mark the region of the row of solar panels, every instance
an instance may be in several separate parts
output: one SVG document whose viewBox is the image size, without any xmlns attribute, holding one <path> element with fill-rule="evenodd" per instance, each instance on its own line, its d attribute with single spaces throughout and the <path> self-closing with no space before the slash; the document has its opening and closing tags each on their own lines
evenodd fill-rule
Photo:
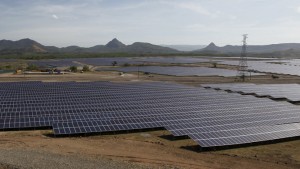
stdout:
<svg viewBox="0 0 300 169">
<path fill-rule="evenodd" d="M 107 68 L 103 68 L 97 69 L 98 71 L 107 70 L 114 70 L 124 72 L 138 72 L 138 71 L 151 73 L 178 76 L 213 76 L 232 77 L 237 75 L 236 70 L 222 69 L 218 68 L 198 67 L 191 67 L 171 66 L 142 66 L 138 67 L 125 67 Z M 258 75 L 264 75 L 266 74 L 258 73 L 252 73 L 253 76 Z"/>
<path fill-rule="evenodd" d="M 95 113 L 79 114 L 70 114 L 58 115 L 60 114 L 53 115 L 49 114 L 49 115 L 21 117 L 11 116 L 7 116 L 1 119 L 0 123 L 3 124 L 13 121 L 19 123 L 25 122 L 42 121 L 59 121 L 87 119 L 113 119 L 136 118 L 155 117 L 162 116 L 180 117 L 181 119 L 185 118 L 200 119 L 203 124 L 207 121 L 217 121 L 221 123 L 227 122 L 231 120 L 242 120 L 240 121 L 252 119 L 256 120 L 258 118 L 262 119 L 266 118 L 281 117 L 285 117 L 285 115 L 289 115 L 289 117 L 298 116 L 298 109 L 286 109 L 280 108 L 282 109 L 276 108 L 265 108 L 261 107 L 256 107 L 256 109 L 251 110 L 236 110 L 240 112 L 239 114 L 235 114 L 235 112 L 227 111 L 219 109 L 209 110 L 204 110 L 200 113 L 198 108 L 198 111 L 185 109 L 176 110 L 167 112 L 162 109 L 154 111 L 140 111 L 124 113 L 115 113 L 99 114 Z M 217 110 L 220 112 L 212 112 Z M 271 113 L 268 111 L 272 111 Z M 184 113 L 181 112 L 184 111 Z"/>
<path fill-rule="evenodd" d="M 240 92 L 246 94 L 252 94 L 263 97 L 263 96 L 270 97 L 274 99 L 280 99 L 284 98 L 292 102 L 299 102 L 300 100 L 300 85 L 298 84 L 261 84 L 255 85 L 257 84 L 247 83 L 240 84 L 236 83 L 238 84 L 209 84 L 203 85 L 201 86 L 207 87 L 224 90 L 236 92 Z"/>
<path fill-rule="evenodd" d="M 186 135 L 198 142 L 200 146 L 207 147 L 240 144 L 271 140 L 280 138 L 295 137 L 299 129 L 298 125 L 292 125 L 300 122 L 300 108 L 287 102 L 277 102 L 264 98 L 257 98 L 253 96 L 238 94 L 168 83 L 126 83 L 94 82 L 52 83 L 31 82 L 29 83 L 0 83 L 0 95 L 3 99 L 0 100 L 0 129 L 12 129 L 46 127 L 52 127 L 55 135 L 64 135 L 84 133 L 105 132 L 163 127 L 167 129 L 176 136 Z M 8 100 L 2 96 L 6 89 L 13 92 Z M 28 89 L 33 90 L 38 89 L 33 93 L 21 93 Z M 28 98 L 31 102 L 26 102 Z M 77 89 L 81 89 L 78 93 Z M 81 99 L 74 99 L 77 97 Z"/>
<path fill-rule="evenodd" d="M 77 62 L 84 64 L 98 66 L 111 66 L 113 62 L 114 62 L 118 63 L 115 65 L 134 64 L 142 64 L 146 62 L 154 63 L 192 63 L 205 62 L 209 62 L 209 59 L 190 57 L 140 57 L 136 58 L 124 57 L 113 57 L 109 58 L 87 58 L 69 59 L 49 60 L 41 60 L 31 61 L 30 63 L 35 65 L 48 67 L 49 66 L 61 67 L 72 66 L 83 66 Z"/>
<path fill-rule="evenodd" d="M 10 114 L 15 113 L 27 113 L 27 111 L 32 112 L 49 112 L 53 113 L 57 111 L 73 111 L 77 112 L 77 110 L 84 111 L 97 111 L 102 111 L 100 112 L 109 111 L 130 111 L 138 109 L 138 110 L 151 108 L 152 109 L 156 108 L 177 107 L 177 108 L 184 107 L 198 107 L 203 109 L 208 107 L 208 105 L 218 107 L 226 108 L 226 106 L 233 106 L 229 101 L 230 100 L 235 103 L 234 107 L 240 103 L 242 107 L 244 103 L 239 100 L 241 96 L 235 93 L 235 97 L 230 98 L 226 93 L 219 92 L 218 97 L 210 96 L 211 92 L 209 92 L 207 96 L 203 91 L 208 92 L 202 89 L 197 91 L 201 91 L 201 97 L 195 90 L 193 95 L 184 95 L 180 93 L 178 95 L 168 94 L 170 95 L 164 94 L 164 96 L 160 96 L 161 92 L 155 97 L 150 97 L 146 95 L 143 97 L 137 97 L 137 99 L 135 95 L 130 95 L 125 98 L 116 98 L 118 97 L 111 98 L 107 97 L 103 98 L 102 96 L 97 97 L 93 97 L 89 96 L 89 99 L 75 101 L 73 100 L 68 100 L 68 96 L 63 98 L 67 99 L 63 102 L 54 100 L 50 102 L 46 99 L 47 100 L 41 100 L 41 98 L 35 102 L 9 101 L 9 102 L 2 100 L 0 101 L 0 105 L 1 110 L 5 111 L 9 111 Z M 247 105 L 252 103 L 264 105 L 260 100 L 255 100 L 248 98 L 243 101 L 247 100 Z"/>
<path fill-rule="evenodd" d="M 273 61 L 248 61 L 247 63 L 248 65 L 248 69 L 254 70 L 259 72 L 270 73 L 280 74 L 293 75 L 300 76 L 299 69 L 300 71 L 300 67 L 298 66 L 291 66 L 291 64 L 283 64 L 279 62 Z M 232 65 L 237 66 L 239 65 L 239 61 L 220 60 L 220 64 Z M 289 61 L 292 63 L 295 61 L 291 60 Z M 276 63 L 268 63 L 270 62 L 274 62 Z"/>
</svg>

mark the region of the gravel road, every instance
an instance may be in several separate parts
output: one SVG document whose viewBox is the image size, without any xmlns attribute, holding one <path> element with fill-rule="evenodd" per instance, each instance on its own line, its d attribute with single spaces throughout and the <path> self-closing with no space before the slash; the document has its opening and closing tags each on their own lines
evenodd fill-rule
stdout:
<svg viewBox="0 0 300 169">
<path fill-rule="evenodd" d="M 153 167 L 146 167 L 131 163 L 100 158 L 96 160 L 97 159 L 87 159 L 74 155 L 70 155 L 66 156 L 62 155 L 39 151 L 22 150 L 18 150 L 12 149 L 14 150 L 0 150 L 0 169 L 99 169 L 116 169 L 114 168 L 123 169 L 147 169 Z"/>
</svg>

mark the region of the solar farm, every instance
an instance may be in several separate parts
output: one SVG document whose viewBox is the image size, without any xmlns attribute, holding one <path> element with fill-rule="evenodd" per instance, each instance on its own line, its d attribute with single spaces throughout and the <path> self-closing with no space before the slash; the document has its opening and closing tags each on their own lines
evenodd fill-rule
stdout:
<svg viewBox="0 0 300 169">
<path fill-rule="evenodd" d="M 61 82 L 54 83 L 32 82 L 25 82 L 21 83 L 1 83 L 1 111 L 0 128 L 5 130 L 12 129 L 52 127 L 54 135 L 63 135 L 96 133 L 153 128 L 164 128 L 168 130 L 175 136 L 188 136 L 194 140 L 202 147 L 209 147 L 251 143 L 298 136 L 300 132 L 300 111 L 300 107 L 286 103 L 282 103 L 263 98 L 258 98 L 251 96 L 247 96 L 193 87 L 163 83 L 119 84 L 107 82 L 77 82 L 73 83 Z"/>
<path fill-rule="evenodd" d="M 40 66 L 62 68 L 87 65 L 93 68 L 90 72 L 55 75 L 30 75 L 4 73 L 0 74 L 0 134 L 3 139 L 3 145 L 9 147 L 9 151 L 26 151 L 26 157 L 33 149 L 43 153 L 58 154 L 68 157 L 75 156 L 81 159 L 87 157 L 97 161 L 101 157 L 108 157 L 114 160 L 123 160 L 156 168 L 162 166 L 184 168 L 300 168 L 299 140 L 300 132 L 300 77 L 297 72 L 299 60 L 282 60 L 266 58 L 256 58 L 249 61 L 249 68 L 256 71 L 251 73 L 252 78 L 242 82 L 237 79 L 237 60 L 233 58 L 227 59 L 220 57 L 209 58 L 205 57 L 165 57 L 115 58 L 86 58 L 27 61 Z M 212 63 L 216 63 L 217 67 L 212 67 Z M 274 74 L 279 77 L 273 79 Z M 2 158 L 0 149 L 0 163 Z M 115 60 L 118 64 L 112 65 Z"/>
<path fill-rule="evenodd" d="M 261 61 L 250 61 L 248 62 L 249 66 L 249 69 L 260 72 L 264 73 L 281 74 L 298 76 L 300 75 L 299 70 L 299 60 L 297 59 L 293 59 L 295 60 L 285 60 L 277 61 L 279 60 L 271 61 L 273 60 Z M 233 65 L 237 66 L 239 64 L 238 61 L 220 61 L 219 63 L 227 65 Z"/>
<path fill-rule="evenodd" d="M 210 60 L 208 59 L 203 58 L 185 57 L 147 57 L 139 58 L 117 57 L 114 57 L 110 58 L 87 58 L 69 59 L 49 60 L 35 60 L 30 63 L 35 64 L 41 66 L 49 65 L 54 66 L 61 66 L 78 65 L 78 62 L 85 64 L 97 66 L 109 66 L 113 63 L 111 62 L 117 61 L 118 64 L 121 65 L 126 63 L 131 64 L 153 63 L 190 63 L 207 62 Z"/>
<path fill-rule="evenodd" d="M 133 67 L 112 68 L 102 69 L 103 70 L 116 70 L 122 72 L 136 72 L 138 71 L 151 73 L 156 74 L 160 74 L 176 76 L 214 76 L 231 77 L 235 77 L 236 75 L 236 71 L 232 70 L 225 69 L 221 69 L 202 67 L 185 67 L 173 66 L 169 67 L 157 66 L 151 66 L 135 67 L 131 66 Z M 252 73 L 253 76 L 264 75 L 266 75 L 262 73 Z"/>
</svg>

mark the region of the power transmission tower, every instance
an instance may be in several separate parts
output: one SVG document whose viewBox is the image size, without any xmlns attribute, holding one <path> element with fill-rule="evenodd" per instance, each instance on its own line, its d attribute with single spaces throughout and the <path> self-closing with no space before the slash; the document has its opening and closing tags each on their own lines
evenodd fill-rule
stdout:
<svg viewBox="0 0 300 169">
<path fill-rule="evenodd" d="M 242 79 L 240 80 L 245 81 L 247 77 L 249 77 L 248 67 L 247 62 L 247 41 L 246 41 L 248 37 L 247 33 L 246 35 L 245 33 L 243 36 L 243 41 L 242 41 L 243 43 L 241 55 L 239 62 L 238 70 L 237 74 L 237 78 Z"/>
</svg>

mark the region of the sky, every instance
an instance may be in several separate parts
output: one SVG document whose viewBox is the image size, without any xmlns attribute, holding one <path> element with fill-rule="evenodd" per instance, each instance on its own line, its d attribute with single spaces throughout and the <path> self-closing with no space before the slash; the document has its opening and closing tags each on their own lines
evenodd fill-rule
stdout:
<svg viewBox="0 0 300 169">
<path fill-rule="evenodd" d="M 242 34 L 248 34 L 248 45 L 258 45 L 295 42 L 300 43 L 300 0 L 290 0 L 286 1 L 282 0 L 0 0 L 0 39 L 15 40 L 26 38 L 30 38 L 48 46 L 52 45 L 62 47 L 73 45 L 88 47 L 101 44 L 105 44 L 109 41 L 115 38 L 126 44 L 131 44 L 134 42 L 147 42 L 155 44 L 162 44 L 175 45 L 179 44 L 192 45 L 207 45 L 212 42 L 219 46 L 229 45 L 240 45 L 242 40 Z"/>
</svg>

